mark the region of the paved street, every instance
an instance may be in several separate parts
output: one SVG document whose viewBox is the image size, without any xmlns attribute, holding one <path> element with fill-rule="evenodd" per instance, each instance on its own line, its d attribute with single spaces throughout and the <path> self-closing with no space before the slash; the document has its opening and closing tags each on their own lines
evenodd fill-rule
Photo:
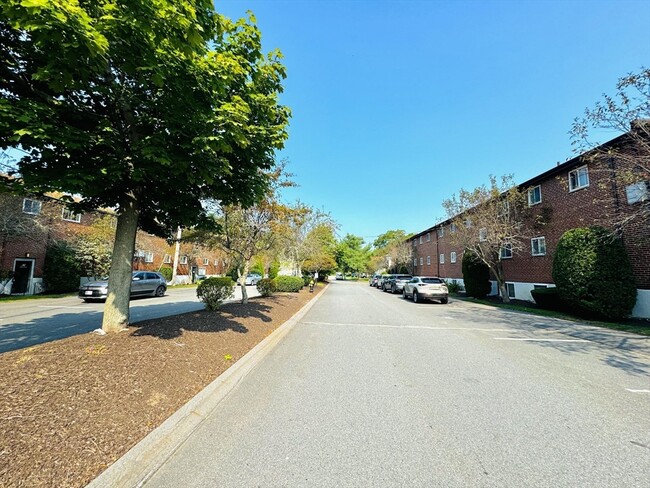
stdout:
<svg viewBox="0 0 650 488">
<path fill-rule="evenodd" d="M 449 305 L 416 304 L 359 283 L 334 282 L 284 340 L 221 402 L 213 413 L 148 481 L 150 487 L 596 487 L 650 487 L 650 339 L 576 324 L 565 321 L 515 313 L 452 300 Z"/>
<path fill-rule="evenodd" d="M 86 303 L 76 297 L 66 297 L 64 298 L 22 300 L 11 302 L 0 302 L 0 353 L 92 331 L 101 327 L 104 303 Z M 198 310 L 205 306 L 196 298 L 196 288 L 169 288 L 163 298 L 137 298 L 130 301 L 130 321 L 135 322 Z M 259 295 L 255 286 L 247 286 L 248 296 L 255 296 Z M 236 286 L 234 300 L 241 299 L 241 288 Z"/>
</svg>

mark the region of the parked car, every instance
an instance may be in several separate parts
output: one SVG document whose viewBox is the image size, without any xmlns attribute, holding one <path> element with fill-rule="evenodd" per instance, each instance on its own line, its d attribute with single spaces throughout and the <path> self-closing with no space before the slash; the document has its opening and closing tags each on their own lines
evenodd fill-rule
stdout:
<svg viewBox="0 0 650 488">
<path fill-rule="evenodd" d="M 383 286 L 384 282 L 391 278 L 392 275 L 390 274 L 384 274 L 380 276 L 377 282 L 377 288 L 383 290 Z"/>
<path fill-rule="evenodd" d="M 257 285 L 257 284 L 262 278 L 261 274 L 255 273 L 248 273 L 245 279 L 245 285 Z"/>
<path fill-rule="evenodd" d="M 167 288 L 167 284 L 163 275 L 157 272 L 145 271 L 137 271 L 132 273 L 131 292 L 131 297 L 142 296 L 156 296 L 160 297 L 164 296 Z M 78 296 L 86 302 L 93 301 L 101 301 L 106 300 L 108 292 L 108 279 L 96 281 L 90 282 L 80 286 Z"/>
<path fill-rule="evenodd" d="M 369 285 L 372 287 L 377 286 L 377 283 L 380 277 L 380 275 L 379 274 L 375 274 L 371 276 L 369 280 Z"/>
<path fill-rule="evenodd" d="M 402 293 L 405 283 L 412 279 L 414 277 L 411 275 L 393 275 L 390 279 L 385 282 L 383 286 L 384 291 L 388 291 L 394 294 L 397 293 Z"/>
<path fill-rule="evenodd" d="M 438 300 L 443 304 L 448 303 L 448 289 L 445 282 L 440 277 L 416 276 L 404 284 L 402 295 L 403 294 L 403 299 L 412 298 L 415 303 L 425 300 Z"/>
<path fill-rule="evenodd" d="M 342 273 L 341 272 L 337 272 L 335 275 L 335 279 L 338 280 L 343 280 L 344 278 Z"/>
</svg>

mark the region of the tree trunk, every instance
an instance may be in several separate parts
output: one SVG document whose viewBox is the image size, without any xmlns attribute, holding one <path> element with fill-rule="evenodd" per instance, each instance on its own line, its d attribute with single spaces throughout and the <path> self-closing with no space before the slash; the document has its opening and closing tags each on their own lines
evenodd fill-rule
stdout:
<svg viewBox="0 0 650 488">
<path fill-rule="evenodd" d="M 182 235 L 182 230 L 180 226 L 178 226 L 175 246 L 175 250 L 173 260 L 173 266 L 171 284 L 173 285 L 177 284 L 178 264 L 180 253 L 180 243 Z"/>
<path fill-rule="evenodd" d="M 131 193 L 126 199 L 126 204 L 122 205 L 118 214 L 116 232 L 112 259 L 109 274 L 109 281 L 108 296 L 104 308 L 102 328 L 105 332 L 117 332 L 127 327 L 129 323 L 129 302 L 132 277 L 132 267 L 139 212 L 136 197 Z"/>
<path fill-rule="evenodd" d="M 241 304 L 248 304 L 248 296 L 246 288 L 245 282 L 250 266 L 250 260 L 244 260 L 244 266 L 243 273 L 240 273 L 239 280 L 241 285 L 242 295 L 242 299 Z M 239 274 L 239 269 L 238 272 Z"/>
<path fill-rule="evenodd" d="M 503 303 L 509 303 L 510 301 L 506 284 L 504 281 L 498 281 L 498 285 Z"/>
</svg>

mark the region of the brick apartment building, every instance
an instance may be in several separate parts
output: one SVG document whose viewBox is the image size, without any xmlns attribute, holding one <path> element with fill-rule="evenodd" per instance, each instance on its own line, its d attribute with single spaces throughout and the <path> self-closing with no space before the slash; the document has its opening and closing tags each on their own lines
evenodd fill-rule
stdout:
<svg viewBox="0 0 650 488">
<path fill-rule="evenodd" d="M 0 271 L 13 271 L 13 281 L 1 283 L 0 293 L 25 294 L 36 294 L 44 291 L 43 272 L 46 252 L 49 245 L 57 241 L 73 242 L 77 237 L 89 232 L 98 219 L 107 218 L 114 228 L 115 219 L 111 213 L 96 212 L 81 214 L 76 214 L 67 209 L 63 203 L 54 196 L 37 198 L 12 195 L 4 195 L 0 204 Z M 223 253 L 194 244 L 182 243 L 177 266 L 177 282 L 190 282 L 193 276 L 209 276 L 222 274 L 227 270 L 228 262 Z M 175 248 L 164 239 L 139 231 L 136 240 L 136 250 L 133 260 L 133 269 L 159 271 L 164 267 L 172 268 Z"/>
<path fill-rule="evenodd" d="M 509 297 L 532 301 L 531 290 L 537 287 L 554 286 L 551 274 L 554 253 L 559 239 L 566 231 L 574 228 L 595 225 L 611 228 L 613 222 L 618 222 L 638 211 L 640 205 L 650 197 L 650 182 L 646 173 L 641 181 L 621 183 L 622 179 L 614 176 L 623 170 L 622 161 L 611 158 L 592 160 L 579 156 L 555 167 L 519 185 L 520 189 L 526 192 L 528 197 L 528 217 L 525 221 L 529 237 L 524 250 L 518 253 L 502 251 L 502 260 Z M 413 274 L 433 275 L 462 283 L 462 270 L 461 266 L 463 249 L 457 248 L 453 243 L 454 225 L 451 220 L 445 220 L 415 235 L 409 241 L 413 249 Z M 622 228 L 621 237 L 630 257 L 637 286 L 637 301 L 632 316 L 650 318 L 650 223 L 646 215 L 635 218 Z M 605 144 L 614 147 L 625 143 L 627 138 L 623 135 Z M 493 294 L 497 293 L 496 282 L 493 282 Z"/>
</svg>

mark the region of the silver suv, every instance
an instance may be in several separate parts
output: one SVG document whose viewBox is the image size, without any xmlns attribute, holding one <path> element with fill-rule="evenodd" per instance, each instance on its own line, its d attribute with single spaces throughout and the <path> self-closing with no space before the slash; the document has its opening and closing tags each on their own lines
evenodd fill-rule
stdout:
<svg viewBox="0 0 650 488">
<path fill-rule="evenodd" d="M 140 296 L 156 296 L 160 297 L 164 296 L 167 287 L 166 281 L 163 275 L 159 273 L 150 271 L 138 271 L 133 272 L 131 286 L 131 297 Z M 96 300 L 101 301 L 106 300 L 108 291 L 108 279 L 91 282 L 85 284 L 80 287 L 78 297 L 87 302 Z"/>
<path fill-rule="evenodd" d="M 407 282 L 404 286 L 402 294 L 404 299 L 411 298 L 416 303 L 426 299 L 434 299 L 439 300 L 443 304 L 448 303 L 448 289 L 445 282 L 440 277 L 416 276 Z"/>
<path fill-rule="evenodd" d="M 402 292 L 405 284 L 414 277 L 411 275 L 393 275 L 390 279 L 384 282 L 383 289 L 394 294 Z"/>
</svg>

